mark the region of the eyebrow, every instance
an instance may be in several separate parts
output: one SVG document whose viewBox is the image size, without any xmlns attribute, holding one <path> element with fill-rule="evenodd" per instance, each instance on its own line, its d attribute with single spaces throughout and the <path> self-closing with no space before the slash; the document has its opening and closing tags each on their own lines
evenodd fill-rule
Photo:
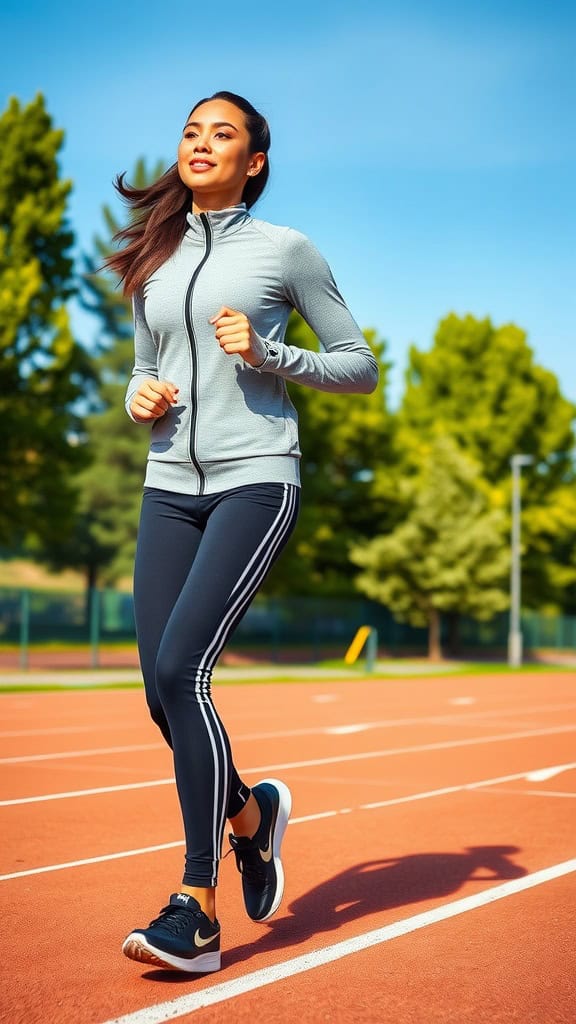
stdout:
<svg viewBox="0 0 576 1024">
<path fill-rule="evenodd" d="M 214 122 L 211 127 L 229 127 L 236 131 L 238 130 L 234 125 L 228 122 Z M 184 128 L 191 127 L 202 127 L 201 123 L 193 121 L 195 122 L 187 122 Z"/>
</svg>

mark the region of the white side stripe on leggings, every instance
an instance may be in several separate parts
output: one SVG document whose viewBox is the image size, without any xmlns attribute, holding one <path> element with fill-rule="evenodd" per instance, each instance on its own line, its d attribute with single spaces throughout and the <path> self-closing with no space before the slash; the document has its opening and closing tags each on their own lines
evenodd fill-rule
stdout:
<svg viewBox="0 0 576 1024">
<path fill-rule="evenodd" d="M 225 812 L 225 797 L 228 787 L 227 774 L 227 760 L 225 747 L 221 734 L 217 736 L 210 720 L 207 708 L 211 706 L 211 699 L 207 695 L 209 684 L 209 676 L 205 680 L 205 673 L 199 668 L 196 673 L 195 692 L 200 711 L 206 727 L 212 753 L 214 768 L 214 783 L 212 820 L 213 824 L 212 839 L 212 874 L 211 885 L 216 885 L 217 872 L 220 849 L 218 844 L 219 824 L 218 808 L 224 806 Z M 221 772 L 216 740 L 219 739 L 224 778 L 221 786 Z"/>
<path fill-rule="evenodd" d="M 263 560 L 256 564 L 256 569 L 252 577 L 237 596 L 226 613 L 211 643 L 203 656 L 200 667 L 212 669 L 234 625 L 249 603 L 269 568 L 276 554 L 283 544 L 286 535 L 291 527 L 296 504 L 296 486 L 285 484 L 282 504 L 274 521 L 257 550 L 256 555 L 265 552 Z M 231 596 L 235 593 L 233 589 Z"/>
<path fill-rule="evenodd" d="M 209 681 L 212 669 L 230 633 L 250 602 L 291 527 L 296 506 L 297 490 L 294 485 L 284 484 L 284 492 L 281 506 L 274 520 L 230 594 L 229 601 L 237 595 L 226 612 L 198 667 L 196 677 L 196 694 L 200 697 L 203 684 Z M 226 745 L 218 718 L 212 703 L 200 702 L 201 710 L 210 740 L 214 762 L 214 805 L 212 841 L 213 845 L 214 885 L 222 845 L 226 816 L 225 795 L 228 789 L 228 758 Z M 218 745 L 221 753 L 223 777 L 221 786 Z M 243 589 L 237 593 L 243 583 Z"/>
<path fill-rule="evenodd" d="M 226 801 L 229 788 L 229 761 L 226 743 L 218 717 L 212 702 L 207 707 L 207 712 L 212 717 L 215 729 L 219 736 L 223 765 L 223 781 L 222 794 L 219 802 L 220 814 L 218 818 L 218 801 L 214 806 L 214 831 L 213 835 L 214 851 L 214 885 L 218 884 L 217 879 L 219 860 L 221 856 L 226 816 Z"/>
<path fill-rule="evenodd" d="M 230 600 L 234 597 L 235 593 L 239 590 L 251 570 L 253 565 L 258 562 L 262 552 L 267 550 L 274 535 L 274 531 L 277 525 L 277 522 L 281 517 L 286 504 L 286 500 L 288 493 L 288 485 L 284 483 L 284 490 L 282 504 L 276 518 L 266 534 L 231 591 Z"/>
<path fill-rule="evenodd" d="M 271 526 L 250 562 L 250 566 L 256 565 L 256 571 L 251 581 L 247 583 L 242 595 L 238 595 L 232 607 L 225 615 L 210 648 L 213 652 L 208 665 L 210 673 L 233 628 L 246 609 L 291 527 L 294 511 L 296 507 L 296 488 L 285 484 L 282 504 Z M 226 819 L 226 808 L 223 800 L 215 848 L 215 857 L 220 858 Z M 210 707 L 219 732 L 226 765 L 228 767 L 224 740 L 215 710 Z M 268 549 L 265 559 L 258 565 L 254 558 L 264 551 L 268 544 Z M 205 665 L 208 650 L 200 663 Z M 268 543 L 271 536 L 274 540 L 272 544 Z M 288 510 L 286 514 L 286 510 L 287 496 L 288 498 Z M 246 570 L 240 578 L 246 578 Z M 214 640 L 218 641 L 214 651 Z M 230 596 L 236 592 L 236 586 Z"/>
</svg>

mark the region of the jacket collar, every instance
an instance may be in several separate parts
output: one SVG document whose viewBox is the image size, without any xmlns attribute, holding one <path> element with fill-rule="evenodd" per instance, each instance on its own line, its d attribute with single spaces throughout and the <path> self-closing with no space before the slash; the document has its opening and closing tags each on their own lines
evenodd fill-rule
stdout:
<svg viewBox="0 0 576 1024">
<path fill-rule="evenodd" d="M 212 232 L 215 237 L 236 231 L 250 219 L 246 204 L 242 203 L 232 207 L 215 211 L 208 211 L 202 215 L 189 212 L 185 215 L 189 226 L 186 234 L 191 238 L 204 241 L 205 235 L 205 230 L 203 218 L 208 220 Z"/>
</svg>

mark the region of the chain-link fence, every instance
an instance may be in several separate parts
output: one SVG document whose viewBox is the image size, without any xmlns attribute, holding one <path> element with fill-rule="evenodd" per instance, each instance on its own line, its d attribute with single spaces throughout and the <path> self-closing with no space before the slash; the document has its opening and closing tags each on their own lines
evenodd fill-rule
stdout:
<svg viewBox="0 0 576 1024">
<path fill-rule="evenodd" d="M 357 596 L 349 599 L 281 598 L 258 595 L 234 635 L 231 648 L 237 652 L 271 661 L 314 661 L 342 657 L 358 627 L 367 623 L 378 631 L 379 657 L 426 654 L 427 632 L 396 621 L 386 608 Z M 113 590 L 98 590 L 70 593 L 0 588 L 0 650 L 18 649 L 20 664 L 25 668 L 29 650 L 42 645 L 87 645 L 91 652 L 91 664 L 98 665 L 98 652 L 102 647 L 135 645 L 132 594 Z M 482 656 L 506 654 L 508 615 L 502 614 L 484 623 L 461 617 L 443 620 L 443 643 L 450 653 Z M 526 613 L 523 617 L 524 648 L 527 652 L 542 648 L 576 650 L 576 618 Z"/>
</svg>

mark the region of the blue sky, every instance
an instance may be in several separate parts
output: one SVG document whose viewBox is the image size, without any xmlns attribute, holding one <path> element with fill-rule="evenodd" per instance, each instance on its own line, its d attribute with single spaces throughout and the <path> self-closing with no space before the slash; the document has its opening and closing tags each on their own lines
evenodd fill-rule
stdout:
<svg viewBox="0 0 576 1024">
<path fill-rule="evenodd" d="M 1 27 L 3 40 L 0 78 L 3 108 L 10 94 L 26 103 L 42 90 L 55 123 L 66 131 L 62 171 L 75 182 L 69 214 L 81 249 L 89 249 L 94 234 L 101 229 L 101 205 L 115 202 L 111 182 L 117 171 L 130 170 L 139 156 L 172 162 L 184 119 L 196 99 L 223 87 L 245 95 L 270 118 L 272 182 L 254 214 L 308 233 L 329 261 L 342 291 L 361 327 L 375 327 L 388 341 L 392 361 L 391 402 L 399 400 L 409 344 L 428 348 L 439 320 L 450 311 L 491 317 L 496 324 L 514 321 L 526 330 L 537 361 L 557 373 L 564 393 L 576 401 L 576 160 L 575 99 L 576 12 L 573 3 L 484 3 L 366 0 L 351 3 L 301 0 L 278 6 L 243 5 L 222 0 L 217 4 L 102 2 L 93 6 L 56 0 L 50 3 L 4 0 Z M 88 342 L 95 328 L 86 316 L 74 314 L 78 333 Z"/>
</svg>

